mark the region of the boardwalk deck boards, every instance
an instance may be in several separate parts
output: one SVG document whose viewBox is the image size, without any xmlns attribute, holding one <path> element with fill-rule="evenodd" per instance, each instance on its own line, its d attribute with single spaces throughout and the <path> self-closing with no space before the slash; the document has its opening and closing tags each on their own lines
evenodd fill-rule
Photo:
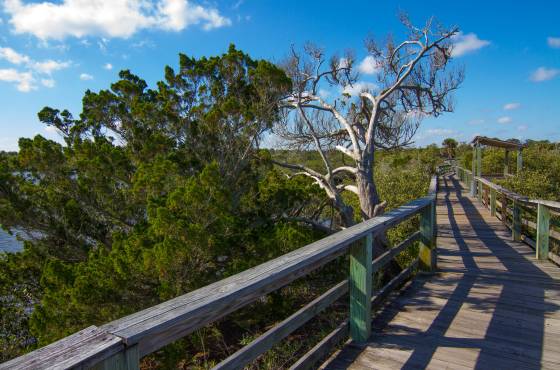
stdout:
<svg viewBox="0 0 560 370">
<path fill-rule="evenodd" d="M 560 369 L 560 269 L 549 261 L 538 261 L 533 250 L 525 244 L 511 240 L 511 232 L 465 189 L 454 176 L 440 178 L 437 206 L 437 222 L 438 274 L 419 278 L 398 297 L 375 313 L 371 335 L 367 343 L 360 346 L 349 344 L 329 359 L 321 368 L 330 370 L 347 369 L 410 369 L 414 368 L 451 369 Z"/>
</svg>

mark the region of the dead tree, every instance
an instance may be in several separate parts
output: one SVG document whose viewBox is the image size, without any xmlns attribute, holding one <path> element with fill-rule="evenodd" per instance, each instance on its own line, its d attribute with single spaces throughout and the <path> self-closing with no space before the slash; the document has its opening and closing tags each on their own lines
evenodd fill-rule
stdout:
<svg viewBox="0 0 560 370">
<path fill-rule="evenodd" d="M 341 227 L 351 226 L 354 222 L 354 210 L 343 200 L 342 193 L 348 191 L 356 194 L 359 199 L 361 219 L 369 219 L 382 213 L 386 204 L 380 199 L 374 176 L 375 151 L 398 148 L 410 145 L 422 119 L 429 116 L 436 116 L 453 110 L 451 92 L 457 89 L 463 79 L 463 70 L 450 68 L 452 44 L 451 37 L 458 32 L 458 28 L 444 28 L 431 18 L 422 29 L 413 26 L 405 15 L 401 19 L 408 32 L 407 40 L 397 44 L 389 37 L 381 44 L 371 39 L 366 42 L 370 62 L 374 61 L 377 72 L 375 86 L 362 84 L 351 52 L 342 57 L 335 56 L 327 60 L 321 49 L 308 44 L 301 53 L 293 49 L 284 67 L 293 82 L 292 92 L 280 102 L 284 110 L 283 119 L 275 126 L 275 133 L 290 147 L 302 150 L 317 150 L 325 168 L 319 171 L 299 163 L 275 163 L 293 171 L 293 175 L 308 176 L 325 191 L 340 217 Z M 341 152 L 350 164 L 335 168 L 331 163 L 333 154 Z"/>
</svg>

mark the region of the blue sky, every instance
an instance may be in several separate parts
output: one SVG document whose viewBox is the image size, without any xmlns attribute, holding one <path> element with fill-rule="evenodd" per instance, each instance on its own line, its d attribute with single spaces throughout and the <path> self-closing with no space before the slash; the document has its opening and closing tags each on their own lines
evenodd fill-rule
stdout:
<svg viewBox="0 0 560 370">
<path fill-rule="evenodd" d="M 36 114 L 44 106 L 70 110 L 77 116 L 81 109 L 81 98 L 85 89 L 100 90 L 116 80 L 119 69 L 129 68 L 152 85 L 162 78 L 164 65 L 177 66 L 179 52 L 194 56 L 213 55 L 225 52 L 230 42 L 254 57 L 281 61 L 293 44 L 300 46 L 310 40 L 331 53 L 354 49 L 359 64 L 366 56 L 363 41 L 368 35 L 383 36 L 390 32 L 399 40 L 403 30 L 397 18 L 398 11 L 407 11 L 413 20 L 421 24 L 430 16 L 436 16 L 443 24 L 459 26 L 463 34 L 456 39 L 457 63 L 466 66 L 466 80 L 456 95 L 456 111 L 423 122 L 416 139 L 418 144 L 440 143 L 446 136 L 465 141 L 477 134 L 507 138 L 560 140 L 560 27 L 558 21 L 560 1 L 471 1 L 467 2 L 437 1 L 264 1 L 110 0 L 80 0 L 46 1 L 0 0 L 0 150 L 16 150 L 18 137 L 29 137 L 40 134 L 57 140 L 58 135 L 38 122 Z M 364 73 L 363 81 L 375 77 Z"/>
</svg>

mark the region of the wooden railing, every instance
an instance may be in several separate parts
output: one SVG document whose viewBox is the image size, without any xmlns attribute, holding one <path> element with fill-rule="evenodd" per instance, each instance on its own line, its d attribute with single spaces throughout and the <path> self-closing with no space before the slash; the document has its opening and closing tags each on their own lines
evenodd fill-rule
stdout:
<svg viewBox="0 0 560 370">
<path fill-rule="evenodd" d="M 435 204 L 437 179 L 434 175 L 428 195 L 384 214 L 356 225 L 260 265 L 189 293 L 99 327 L 91 326 L 61 340 L 0 365 L 2 369 L 57 369 L 80 368 L 112 369 L 138 369 L 141 357 L 152 353 L 172 342 L 245 306 L 259 298 L 286 285 L 348 252 L 350 265 L 348 278 L 327 291 L 305 306 L 217 365 L 216 369 L 240 369 L 303 325 L 331 304 L 349 293 L 349 318 L 321 341 L 294 364 L 291 369 L 304 369 L 312 366 L 331 350 L 333 345 L 350 336 L 354 341 L 363 342 L 369 337 L 371 329 L 371 310 L 382 302 L 392 290 L 412 276 L 418 267 L 422 270 L 433 271 L 436 267 L 435 232 Z M 373 260 L 372 249 L 375 235 L 399 224 L 416 215 L 420 216 L 420 229 L 405 240 Z M 372 288 L 372 275 L 417 240 L 421 243 L 419 257 L 381 289 L 375 292 Z"/>
<path fill-rule="evenodd" d="M 472 172 L 460 167 L 455 167 L 455 171 L 460 180 L 471 188 L 474 188 L 479 201 L 490 209 L 492 215 L 501 220 L 512 232 L 512 239 L 516 241 L 523 241 L 535 249 L 537 259 L 549 259 L 560 265 L 560 257 L 550 251 L 551 239 L 560 244 L 560 232 L 555 230 L 553 226 L 559 226 L 554 219 L 560 217 L 560 202 L 534 199 L 518 194 L 488 180 L 484 177 L 472 176 Z M 522 225 L 531 230 L 535 230 L 536 237 L 534 239 L 524 231 Z M 522 216 L 536 212 L 536 221 Z"/>
</svg>

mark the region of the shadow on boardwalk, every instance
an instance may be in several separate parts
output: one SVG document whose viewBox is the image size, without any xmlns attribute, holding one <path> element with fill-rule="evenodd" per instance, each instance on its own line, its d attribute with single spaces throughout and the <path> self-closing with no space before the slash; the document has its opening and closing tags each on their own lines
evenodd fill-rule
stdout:
<svg viewBox="0 0 560 370">
<path fill-rule="evenodd" d="M 548 262 L 535 261 L 532 249 L 525 245 L 511 240 L 509 231 L 483 207 L 467 195 L 455 177 L 445 177 L 440 182 L 437 210 L 438 216 L 438 274 L 433 276 L 420 276 L 398 297 L 377 313 L 374 319 L 372 336 L 366 345 L 349 344 L 323 366 L 328 369 L 421 369 L 426 368 L 475 369 L 519 369 L 560 368 L 560 268 Z"/>
</svg>

